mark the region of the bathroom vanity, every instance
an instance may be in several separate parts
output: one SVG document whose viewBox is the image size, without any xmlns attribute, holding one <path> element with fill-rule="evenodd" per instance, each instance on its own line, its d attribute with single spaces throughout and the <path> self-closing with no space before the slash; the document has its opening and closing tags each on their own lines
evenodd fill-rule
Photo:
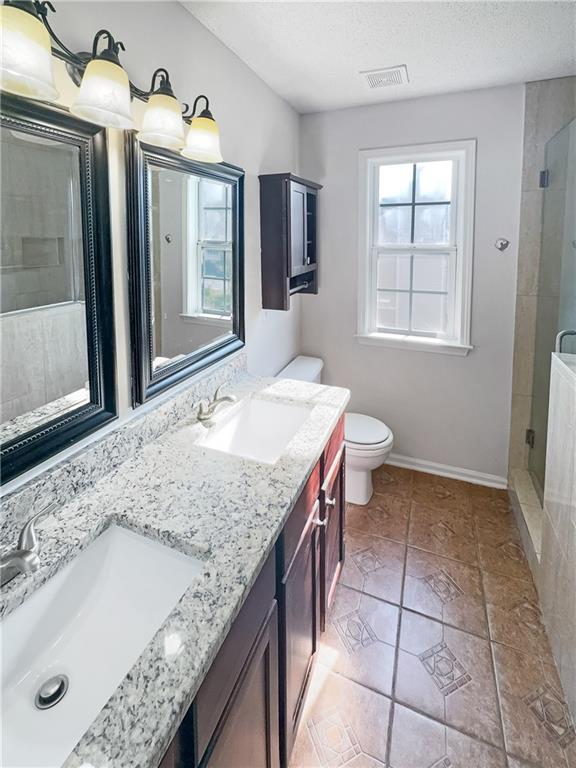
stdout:
<svg viewBox="0 0 576 768">
<path fill-rule="evenodd" d="M 161 768 L 253 766 L 257 768 L 287 767 L 295 738 L 319 639 L 344 558 L 345 505 L 344 500 L 344 422 L 341 416 L 336 427 L 306 483 L 279 537 L 183 721 L 161 764 Z"/>
<path fill-rule="evenodd" d="M 3 677 L 3 697 L 15 706 L 2 714 L 4 745 L 19 760 L 27 749 L 50 750 L 50 766 L 109 768 L 167 768 L 206 766 L 287 766 L 322 629 L 344 556 L 344 470 L 343 415 L 350 395 L 347 390 L 299 381 L 251 378 L 241 370 L 224 388 L 237 402 L 223 404 L 209 423 L 197 420 L 198 403 L 223 383 L 221 371 L 197 379 L 194 385 L 161 408 L 113 432 L 62 467 L 60 474 L 42 477 L 4 501 L 3 545 L 15 545 L 21 525 L 41 503 L 57 502 L 57 511 L 39 522 L 40 568 L 27 578 L 15 577 L 0 593 L 1 631 L 8 624 L 21 627 L 13 647 L 37 647 L 27 642 L 28 634 L 42 641 L 28 662 L 20 652 L 17 662 L 33 672 Z M 172 552 L 187 572 L 174 597 L 158 595 L 163 608 L 155 619 L 150 612 L 150 577 L 155 573 L 159 588 L 173 579 Z M 69 678 L 69 688 L 47 713 L 34 707 L 34 694 L 57 675 Z M 132 650 L 123 647 L 127 630 L 119 593 L 136 602 L 147 629 L 137 627 Z M 77 608 L 103 632 L 102 641 L 83 642 L 75 616 Z M 127 555 L 122 532 L 131 534 L 135 552 L 147 547 L 161 565 Z M 36 610 L 50 600 L 63 600 L 57 584 L 67 584 L 68 597 L 57 612 Z M 96 556 L 102 547 L 117 552 L 118 577 L 112 577 L 108 559 Z M 103 462 L 111 461 L 116 450 L 127 454 L 129 443 L 135 446 L 130 455 L 104 472 Z M 39 737 L 20 746 L 18 734 L 31 732 Z M 260 429 L 275 438 L 254 440 Z M 82 683 L 84 678 L 98 681 L 98 687 Z M 39 501 L 30 509 L 30 493 Z M 118 662 L 111 674 L 110 658 Z"/>
</svg>

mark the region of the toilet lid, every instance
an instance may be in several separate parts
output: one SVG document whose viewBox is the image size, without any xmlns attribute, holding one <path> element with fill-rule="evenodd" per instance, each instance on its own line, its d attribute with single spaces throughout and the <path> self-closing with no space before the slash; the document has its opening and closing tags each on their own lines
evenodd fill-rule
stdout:
<svg viewBox="0 0 576 768">
<path fill-rule="evenodd" d="M 391 434 L 391 432 L 387 425 L 375 418 L 366 415 L 354 413 L 347 413 L 345 416 L 345 440 L 351 443 L 362 445 L 374 445 L 379 444 L 387 440 Z"/>
</svg>

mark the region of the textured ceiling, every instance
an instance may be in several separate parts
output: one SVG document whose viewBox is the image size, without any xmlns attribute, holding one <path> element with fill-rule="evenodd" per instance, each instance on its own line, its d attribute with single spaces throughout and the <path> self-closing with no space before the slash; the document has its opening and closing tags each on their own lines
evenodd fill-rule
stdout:
<svg viewBox="0 0 576 768">
<path fill-rule="evenodd" d="M 230 48 L 270 86 L 302 113 L 326 110 L 398 99 L 576 74 L 576 2 L 532 1 L 494 2 L 453 2 L 184 2 L 189 11 Z M 358 72 L 406 63 L 410 80 L 409 84 L 371 90 Z"/>
</svg>

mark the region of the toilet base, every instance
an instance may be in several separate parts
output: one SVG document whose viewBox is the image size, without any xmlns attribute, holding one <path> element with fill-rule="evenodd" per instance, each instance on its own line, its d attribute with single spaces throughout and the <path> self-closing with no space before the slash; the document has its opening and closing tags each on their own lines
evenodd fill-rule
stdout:
<svg viewBox="0 0 576 768">
<path fill-rule="evenodd" d="M 365 505 L 369 503 L 373 493 L 372 474 L 371 470 L 356 470 L 346 466 L 346 502 L 358 505 Z"/>
</svg>

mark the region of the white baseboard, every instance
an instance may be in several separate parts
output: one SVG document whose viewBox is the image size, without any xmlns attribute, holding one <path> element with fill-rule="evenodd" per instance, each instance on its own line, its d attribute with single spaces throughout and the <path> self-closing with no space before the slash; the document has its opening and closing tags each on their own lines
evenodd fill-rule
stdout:
<svg viewBox="0 0 576 768">
<path fill-rule="evenodd" d="M 465 468 L 457 467 L 401 455 L 393 452 L 389 457 L 387 463 L 395 466 L 402 467 L 441 476 L 460 480 L 480 485 L 503 489 L 507 489 L 507 478 L 486 473 L 479 472 Z"/>
</svg>

